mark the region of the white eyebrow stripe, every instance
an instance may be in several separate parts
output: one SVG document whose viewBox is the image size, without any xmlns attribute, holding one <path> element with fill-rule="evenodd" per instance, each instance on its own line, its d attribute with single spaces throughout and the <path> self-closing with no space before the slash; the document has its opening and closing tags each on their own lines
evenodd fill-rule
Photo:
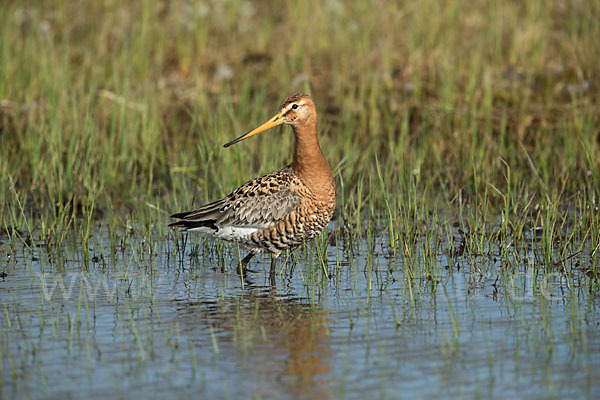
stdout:
<svg viewBox="0 0 600 400">
<path fill-rule="evenodd" d="M 302 100 L 298 101 L 297 101 L 290 103 L 282 110 L 281 115 L 285 115 L 286 114 L 291 110 L 294 104 L 298 104 L 298 106 L 299 106 L 303 104 Z"/>
<path fill-rule="evenodd" d="M 291 107 L 291 104 L 290 104 L 286 106 L 283 111 L 282 114 L 285 114 L 290 111 Z"/>
</svg>

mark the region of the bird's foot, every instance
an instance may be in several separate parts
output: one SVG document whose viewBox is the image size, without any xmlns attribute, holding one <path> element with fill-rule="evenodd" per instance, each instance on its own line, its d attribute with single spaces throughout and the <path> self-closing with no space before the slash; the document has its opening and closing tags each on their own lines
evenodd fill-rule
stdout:
<svg viewBox="0 0 600 400">
<path fill-rule="evenodd" d="M 248 263 L 253 257 L 255 254 L 251 252 L 247 255 L 239 262 L 237 271 L 239 275 L 243 275 L 245 276 L 248 272 L 252 273 L 256 272 L 254 271 L 246 268 Z"/>
<path fill-rule="evenodd" d="M 244 276 L 249 273 L 256 273 L 257 271 L 247 268 L 247 265 L 244 263 L 240 263 L 238 264 L 237 273 Z"/>
</svg>

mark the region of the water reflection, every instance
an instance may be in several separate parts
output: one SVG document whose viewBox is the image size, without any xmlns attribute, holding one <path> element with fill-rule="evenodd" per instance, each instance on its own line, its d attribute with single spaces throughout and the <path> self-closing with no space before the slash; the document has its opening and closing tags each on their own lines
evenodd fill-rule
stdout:
<svg viewBox="0 0 600 400">
<path fill-rule="evenodd" d="M 370 264 L 368 242 L 358 241 L 347 263 L 342 255 L 339 268 L 329 265 L 333 279 L 310 271 L 310 266 L 321 266 L 309 253 L 277 277 L 277 287 L 271 286 L 265 273 L 248 274 L 242 286 L 239 276 L 228 267 L 224 272 L 208 257 L 175 264 L 173 252 L 161 251 L 144 257 L 100 245 L 111 242 L 105 238 L 95 245 L 95 253 L 112 255 L 86 266 L 84 253 L 62 248 L 49 256 L 44 249 L 32 252 L 25 248 L 0 247 L 0 270 L 8 273 L 0 283 L 0 398 L 42 397 L 97 396 L 99 391 L 111 397 L 126 397 L 125 392 L 148 397 L 257 398 L 291 398 L 396 397 L 399 392 L 411 397 L 578 397 L 599 398 L 600 345 L 597 283 L 590 283 L 591 248 L 584 247 L 577 257 L 557 255 L 558 264 L 542 265 L 533 250 L 510 251 L 504 259 L 496 252 L 439 252 L 439 248 L 460 247 L 461 240 L 435 248 L 436 260 L 424 261 L 391 254 Z M 343 243 L 328 248 L 328 259 L 333 260 Z"/>
<path fill-rule="evenodd" d="M 331 385 L 332 359 L 333 351 L 329 342 L 330 324 L 328 313 L 319 305 L 313 304 L 310 299 L 279 292 L 275 286 L 251 286 L 244 289 L 239 296 L 231 296 L 199 302 L 181 302 L 178 310 L 180 319 L 188 335 L 194 338 L 195 346 L 205 348 L 210 340 L 213 351 L 220 356 L 224 353 L 233 352 L 239 360 L 236 366 L 236 372 L 259 382 L 264 380 L 269 381 L 270 386 L 284 386 L 280 389 L 296 398 L 315 398 L 326 399 L 332 397 Z"/>
</svg>

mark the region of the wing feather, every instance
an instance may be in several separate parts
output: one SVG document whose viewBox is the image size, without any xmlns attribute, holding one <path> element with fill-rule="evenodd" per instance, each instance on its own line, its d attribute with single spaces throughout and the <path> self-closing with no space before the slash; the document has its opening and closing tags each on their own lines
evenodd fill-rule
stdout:
<svg viewBox="0 0 600 400">
<path fill-rule="evenodd" d="M 301 185 L 300 179 L 285 169 L 253 180 L 243 185 L 231 194 L 226 206 L 222 211 L 221 216 L 217 221 L 217 225 L 248 226 L 268 226 L 271 222 L 280 220 L 298 207 L 303 198 L 296 189 Z"/>
<path fill-rule="evenodd" d="M 287 167 L 279 171 L 257 178 L 246 183 L 227 196 L 216 201 L 203 206 L 193 211 L 175 214 L 171 217 L 181 219 L 169 226 L 184 227 L 188 225 L 197 227 L 200 222 L 203 226 L 220 227 L 247 227 L 262 228 L 266 227 L 271 223 L 282 219 L 299 206 L 302 201 L 302 196 L 297 189 L 303 185 L 300 179 Z"/>
</svg>

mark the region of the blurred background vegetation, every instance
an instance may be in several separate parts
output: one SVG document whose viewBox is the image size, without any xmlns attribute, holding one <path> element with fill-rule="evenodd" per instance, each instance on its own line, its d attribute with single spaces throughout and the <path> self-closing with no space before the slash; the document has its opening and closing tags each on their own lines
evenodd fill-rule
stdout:
<svg viewBox="0 0 600 400">
<path fill-rule="evenodd" d="M 478 202 L 484 197 L 492 207 L 504 205 L 509 191 L 513 202 L 583 203 L 596 208 L 600 182 L 599 80 L 600 72 L 600 1 L 485 1 L 481 0 L 363 1 L 170 1 L 148 0 L 136 2 L 86 0 L 73 2 L 39 1 L 5 1 L 0 9 L 0 223 L 4 226 L 20 225 L 29 217 L 50 216 L 48 221 L 124 212 L 148 207 L 168 214 L 225 194 L 244 181 L 284 166 L 290 159 L 293 139 L 287 126 L 225 150 L 221 145 L 269 118 L 288 94 L 307 91 L 314 99 L 319 112 L 321 145 L 336 174 L 341 212 L 369 207 L 374 211 L 412 202 L 440 200 L 447 205 Z"/>
</svg>

